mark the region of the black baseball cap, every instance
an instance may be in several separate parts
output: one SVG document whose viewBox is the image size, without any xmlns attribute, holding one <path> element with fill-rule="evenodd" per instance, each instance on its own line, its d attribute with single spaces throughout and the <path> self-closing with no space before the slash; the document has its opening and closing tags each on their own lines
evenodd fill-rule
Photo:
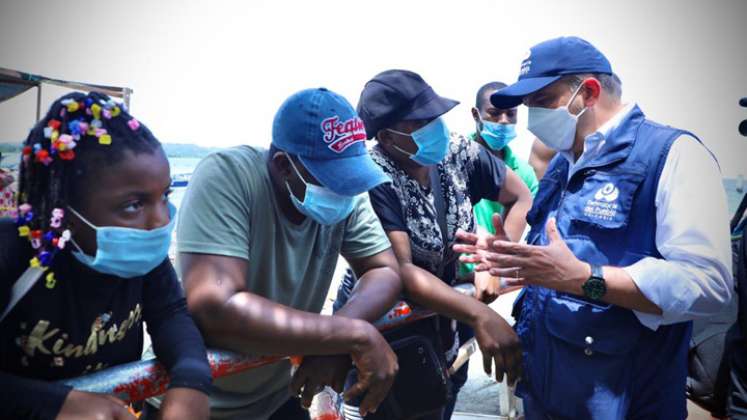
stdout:
<svg viewBox="0 0 747 420">
<path fill-rule="evenodd" d="M 460 103 L 456 100 L 440 97 L 417 73 L 406 70 L 393 69 L 379 73 L 366 83 L 360 97 L 357 107 L 358 114 L 364 123 L 368 140 L 374 138 L 379 130 L 390 127 L 400 121 L 413 120 L 429 120 L 441 116 Z"/>
</svg>

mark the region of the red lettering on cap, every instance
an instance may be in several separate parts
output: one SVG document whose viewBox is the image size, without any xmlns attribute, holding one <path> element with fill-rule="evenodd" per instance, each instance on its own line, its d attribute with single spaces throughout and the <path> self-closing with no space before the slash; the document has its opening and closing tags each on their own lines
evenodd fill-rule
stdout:
<svg viewBox="0 0 747 420">
<path fill-rule="evenodd" d="M 356 142 L 365 141 L 367 137 L 365 131 L 364 123 L 360 118 L 356 117 L 351 118 L 341 123 L 339 116 L 334 116 L 323 120 L 320 126 L 323 133 L 323 140 L 328 144 L 328 148 L 337 153 L 341 153 Z"/>
</svg>

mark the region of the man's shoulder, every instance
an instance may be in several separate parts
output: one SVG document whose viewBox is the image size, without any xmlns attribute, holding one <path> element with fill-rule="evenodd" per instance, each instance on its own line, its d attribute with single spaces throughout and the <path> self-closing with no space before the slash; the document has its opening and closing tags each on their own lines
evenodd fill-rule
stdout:
<svg viewBox="0 0 747 420">
<path fill-rule="evenodd" d="M 266 162 L 267 150 L 261 148 L 249 146 L 236 146 L 211 153 L 202 160 L 199 163 L 195 169 L 191 183 L 199 184 L 207 179 L 213 184 L 219 179 L 221 183 L 251 183 L 255 180 L 267 176 L 267 166 Z"/>
<path fill-rule="evenodd" d="M 202 160 L 198 166 L 198 168 L 204 164 L 213 164 L 220 163 L 224 168 L 226 164 L 242 168 L 251 168 L 257 166 L 264 166 L 266 163 L 267 149 L 251 146 L 244 145 L 227 148 L 217 151 L 211 153 Z"/>
</svg>

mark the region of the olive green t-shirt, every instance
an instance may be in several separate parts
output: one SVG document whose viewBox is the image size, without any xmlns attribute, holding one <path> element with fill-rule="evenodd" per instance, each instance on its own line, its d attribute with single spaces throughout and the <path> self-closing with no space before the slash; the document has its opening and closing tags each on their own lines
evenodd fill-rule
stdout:
<svg viewBox="0 0 747 420">
<path fill-rule="evenodd" d="M 345 220 L 330 226 L 320 225 L 307 217 L 300 225 L 292 224 L 281 211 L 276 202 L 266 161 L 267 151 L 247 146 L 240 146 L 211 154 L 199 163 L 191 178 L 181 206 L 177 228 L 177 251 L 228 256 L 247 260 L 249 267 L 245 281 L 249 291 L 278 303 L 309 312 L 320 313 L 340 254 L 348 259 L 372 256 L 391 247 L 388 239 L 371 207 L 367 193 L 358 197 L 353 212 Z M 211 395 L 212 417 L 217 418 L 238 418 L 265 419 L 289 398 L 290 364 L 284 362 L 217 379 L 215 383 L 217 389 Z"/>
</svg>

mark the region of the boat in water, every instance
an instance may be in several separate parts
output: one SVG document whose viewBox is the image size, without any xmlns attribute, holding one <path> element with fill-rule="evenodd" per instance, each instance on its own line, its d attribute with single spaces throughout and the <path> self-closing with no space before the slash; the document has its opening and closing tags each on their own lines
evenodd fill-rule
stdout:
<svg viewBox="0 0 747 420">
<path fill-rule="evenodd" d="M 171 187 L 173 188 L 182 187 L 186 187 L 188 184 L 191 177 L 192 173 L 183 173 L 179 174 L 176 174 L 171 177 Z"/>
</svg>

